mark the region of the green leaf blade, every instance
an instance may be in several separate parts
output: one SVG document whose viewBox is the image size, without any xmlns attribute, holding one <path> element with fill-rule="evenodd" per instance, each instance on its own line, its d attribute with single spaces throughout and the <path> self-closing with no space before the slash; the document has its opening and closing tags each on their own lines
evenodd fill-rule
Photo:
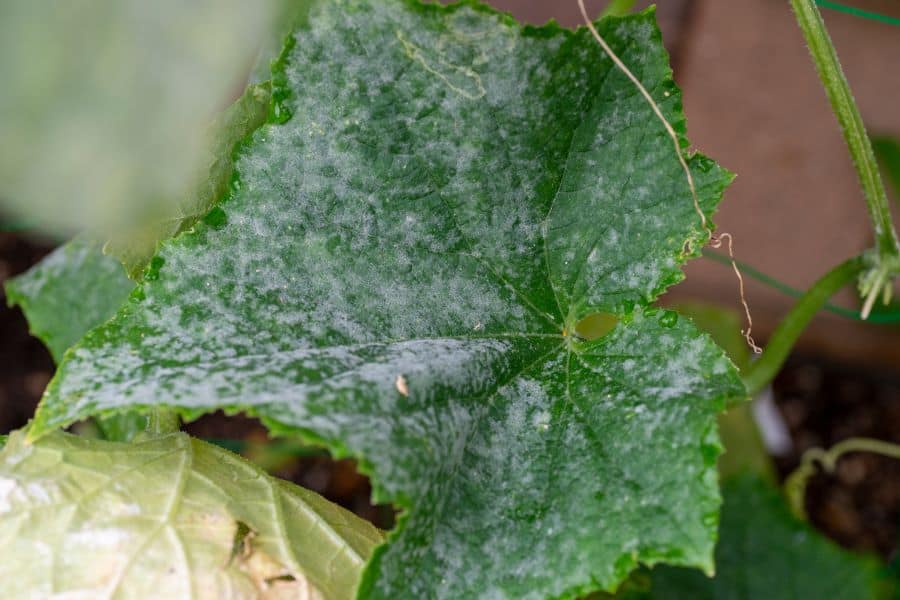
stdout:
<svg viewBox="0 0 900 600">
<path fill-rule="evenodd" d="M 216 409 L 253 414 L 278 433 L 297 434 L 355 459 L 372 478 L 375 501 L 392 502 L 404 511 L 397 529 L 365 573 L 361 595 L 376 598 L 407 593 L 457 597 L 488 591 L 511 597 L 571 596 L 597 589 L 613 589 L 639 561 L 710 567 L 717 504 L 715 416 L 727 398 L 744 393 L 733 367 L 713 344 L 687 323 L 642 307 L 679 276 L 685 243 L 703 236 L 676 155 L 649 107 L 629 99 L 632 92 L 585 32 L 519 27 L 510 19 L 471 3 L 448 7 L 400 2 L 368 2 L 315 3 L 272 78 L 289 86 L 289 94 L 276 93 L 292 118 L 260 128 L 237 157 L 239 184 L 219 207 L 225 216 L 163 244 L 138 292 L 109 323 L 91 332 L 72 350 L 50 386 L 29 433 L 34 438 L 83 416 L 158 405 L 179 409 L 187 419 Z M 599 23 L 624 58 L 643 64 L 648 81 L 683 134 L 683 117 L 651 13 Z M 589 344 L 573 338 L 574 318 L 603 308 L 621 318 L 617 328 Z M 702 206 L 711 212 L 731 175 L 695 155 Z M 623 185 L 621 153 L 625 147 L 646 158 L 633 167 L 635 183 L 587 193 L 604 176 Z M 591 265 L 588 258 L 603 226 L 620 237 Z M 624 130 L 630 139 L 604 146 L 599 137 Z"/>
<path fill-rule="evenodd" d="M 59 363 L 65 351 L 74 344 L 88 331 L 112 317 L 134 288 L 134 283 L 127 278 L 121 265 L 114 258 L 103 255 L 101 243 L 82 236 L 63 245 L 26 273 L 6 281 L 5 288 L 10 306 L 19 305 L 27 317 L 32 334 L 41 339 L 50 351 L 55 362 Z"/>
</svg>

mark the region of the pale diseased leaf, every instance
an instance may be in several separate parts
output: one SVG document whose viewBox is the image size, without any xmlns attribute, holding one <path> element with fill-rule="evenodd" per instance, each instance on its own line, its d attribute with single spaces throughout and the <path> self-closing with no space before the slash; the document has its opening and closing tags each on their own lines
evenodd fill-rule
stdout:
<svg viewBox="0 0 900 600">
<path fill-rule="evenodd" d="M 271 477 L 234 455 L 180 433 L 129 444 L 89 440 L 61 433 L 51 435 L 34 444 L 26 445 L 22 434 L 14 433 L 0 455 L 0 573 L 5 597 L 221 599 L 226 598 L 352 598 L 363 564 L 383 536 L 372 525 L 309 491 Z"/>
<path fill-rule="evenodd" d="M 300 434 L 342 456 L 354 456 L 372 478 L 375 502 L 392 502 L 404 511 L 390 544 L 379 548 L 362 581 L 362 597 L 569 597 L 598 588 L 612 589 L 639 563 L 667 562 L 711 569 L 718 506 L 716 413 L 744 390 L 732 365 L 709 339 L 674 313 L 645 306 L 681 276 L 686 241 L 695 249 L 705 237 L 671 141 L 645 101 L 584 31 L 526 27 L 472 3 L 446 7 L 388 0 L 313 3 L 273 75 L 273 122 L 257 131 L 236 160 L 241 182 L 218 208 L 225 216 L 163 244 L 137 292 L 110 322 L 89 333 L 68 355 L 43 400 L 30 433 L 33 438 L 86 416 L 160 404 L 177 408 L 188 418 L 217 409 L 257 415 L 274 431 Z M 685 132 L 680 102 L 651 12 L 598 24 L 602 33 L 647 86 L 679 133 Z M 702 208 L 711 214 L 731 176 L 704 156 L 690 157 Z M 575 323 L 598 310 L 614 315 L 612 331 L 590 343 L 575 338 Z"/>
</svg>

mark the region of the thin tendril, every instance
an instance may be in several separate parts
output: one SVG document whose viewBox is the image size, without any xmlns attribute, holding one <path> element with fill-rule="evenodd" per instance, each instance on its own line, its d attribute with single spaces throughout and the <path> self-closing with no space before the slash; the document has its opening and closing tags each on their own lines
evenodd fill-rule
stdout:
<svg viewBox="0 0 900 600">
<path fill-rule="evenodd" d="M 739 287 L 740 299 L 745 312 L 748 324 L 746 330 L 741 330 L 741 333 L 744 337 L 747 343 L 754 353 L 759 354 L 763 351 L 755 342 L 751 334 L 753 324 L 750 310 L 745 296 L 744 285 L 744 279 L 734 257 L 733 246 L 733 239 L 730 233 L 724 232 L 716 236 L 711 236 L 710 246 L 717 249 L 721 247 L 723 239 L 727 240 L 727 245 L 728 253 L 731 265 L 739 283 Z"/>
</svg>

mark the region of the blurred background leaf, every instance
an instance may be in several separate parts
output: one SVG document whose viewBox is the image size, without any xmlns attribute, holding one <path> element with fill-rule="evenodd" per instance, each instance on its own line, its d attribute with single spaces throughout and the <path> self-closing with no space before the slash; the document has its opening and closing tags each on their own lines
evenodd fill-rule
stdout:
<svg viewBox="0 0 900 600">
<path fill-rule="evenodd" d="M 876 600 L 889 598 L 895 585 L 889 574 L 873 557 L 856 555 L 841 548 L 792 516 L 777 488 L 749 472 L 725 480 L 723 487 L 724 503 L 719 530 L 719 540 L 716 550 L 716 575 L 711 579 L 698 570 L 659 565 L 651 570 L 643 569 L 635 573 L 615 595 L 596 594 L 595 599 L 612 598 L 619 600 L 730 600 L 783 599 Z"/>
<path fill-rule="evenodd" d="M 0 210 L 15 220 L 23 220 L 44 230 L 63 234 L 89 228 L 112 229 L 171 212 L 166 203 L 176 202 L 192 180 L 207 170 L 205 130 L 214 116 L 241 92 L 257 56 L 283 7 L 278 0 L 198 0 L 186 3 L 175 0 L 105 0 L 60 2 L 33 1 L 0 3 L 0 150 Z"/>
<path fill-rule="evenodd" d="M 895 201 L 900 203 L 900 142 L 895 138 L 887 136 L 879 136 L 872 138 L 873 148 L 880 165 L 883 174 L 890 184 L 891 189 Z"/>
</svg>

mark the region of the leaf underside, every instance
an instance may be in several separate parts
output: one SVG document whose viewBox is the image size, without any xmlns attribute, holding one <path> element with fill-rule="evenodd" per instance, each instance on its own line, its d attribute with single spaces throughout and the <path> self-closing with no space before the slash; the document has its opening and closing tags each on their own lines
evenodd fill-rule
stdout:
<svg viewBox="0 0 900 600">
<path fill-rule="evenodd" d="M 358 461 L 372 478 L 375 502 L 392 502 L 404 511 L 396 530 L 366 569 L 360 593 L 364 597 L 547 597 L 614 588 L 639 561 L 710 568 L 719 504 L 714 463 L 720 450 L 714 420 L 728 398 L 745 393 L 733 367 L 712 342 L 676 314 L 646 306 L 680 277 L 687 241 L 695 248 L 706 239 L 670 139 L 646 102 L 583 30 L 521 27 L 510 18 L 470 3 L 445 7 L 394 0 L 313 2 L 273 73 L 273 121 L 258 130 L 236 158 L 237 183 L 211 218 L 163 245 L 138 289 L 112 320 L 95 329 L 68 353 L 42 402 L 29 434 L 34 439 L 85 416 L 158 405 L 175 407 L 188 419 L 219 408 L 258 416 L 276 433 L 298 434 Z M 685 119 L 652 12 L 599 22 L 600 31 L 646 86 L 680 135 Z M 704 156 L 689 156 L 702 208 L 711 214 L 731 176 Z M 599 311 L 615 315 L 619 322 L 606 336 L 588 343 L 571 333 L 580 318 Z"/>
<path fill-rule="evenodd" d="M 92 440 L 54 432 L 35 444 L 24 445 L 24 434 L 14 433 L 0 455 L 0 571 L 5 597 L 140 598 L 309 598 L 352 598 L 362 568 L 382 534 L 369 523 L 309 491 L 270 477 L 240 458 L 181 433 L 128 444 Z"/>
</svg>

